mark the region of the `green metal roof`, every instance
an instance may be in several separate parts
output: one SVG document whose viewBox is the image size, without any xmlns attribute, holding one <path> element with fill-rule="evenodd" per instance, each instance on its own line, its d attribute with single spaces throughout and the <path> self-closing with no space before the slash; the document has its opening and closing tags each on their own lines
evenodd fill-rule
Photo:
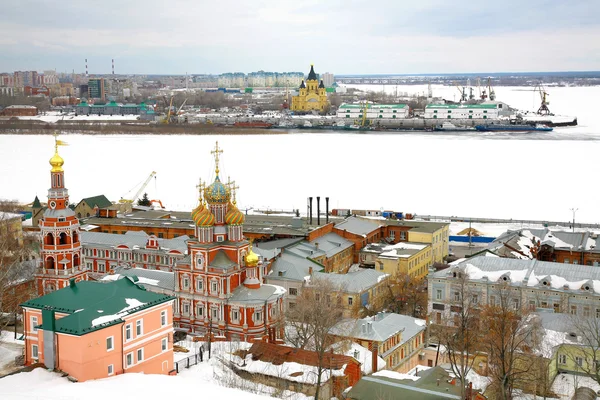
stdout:
<svg viewBox="0 0 600 400">
<path fill-rule="evenodd" d="M 56 319 L 54 330 L 57 332 L 80 336 L 103 328 L 121 323 L 126 315 L 172 300 L 175 297 L 146 291 L 143 287 L 136 285 L 137 277 L 127 277 L 127 278 L 105 283 L 84 281 L 74 282 L 69 286 L 38 298 L 25 302 L 20 306 L 43 310 L 47 316 L 47 310 L 68 314 L 64 318 Z M 43 318 L 42 329 L 47 330 L 52 330 L 52 322 L 50 318 Z"/>
<path fill-rule="evenodd" d="M 496 109 L 498 104 L 431 104 L 426 106 L 426 108 L 433 109 Z"/>
<path fill-rule="evenodd" d="M 376 104 L 368 103 L 366 108 L 381 108 L 398 109 L 402 109 L 408 106 L 405 104 Z M 363 109 L 365 105 L 361 104 L 350 104 L 344 103 L 339 106 L 338 110 L 347 109 Z"/>
<path fill-rule="evenodd" d="M 80 203 L 84 201 L 92 208 L 93 208 L 98 205 L 98 208 L 104 208 L 108 207 L 112 205 L 112 202 L 109 200 L 103 195 L 99 195 L 91 197 L 82 199 Z"/>
<path fill-rule="evenodd" d="M 32 208 L 42 208 L 41 204 L 37 195 L 36 195 L 35 199 L 32 205 Z"/>
</svg>

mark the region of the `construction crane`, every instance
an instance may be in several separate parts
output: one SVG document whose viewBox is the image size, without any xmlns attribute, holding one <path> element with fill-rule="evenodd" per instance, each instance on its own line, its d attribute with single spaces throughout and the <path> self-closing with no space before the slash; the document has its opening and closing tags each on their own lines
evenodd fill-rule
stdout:
<svg viewBox="0 0 600 400">
<path fill-rule="evenodd" d="M 174 96 L 171 96 L 170 102 L 169 105 L 165 119 L 162 120 L 163 123 L 168 124 L 171 122 L 172 109 Z"/>
<path fill-rule="evenodd" d="M 487 80 L 488 86 L 489 99 L 492 101 L 494 101 L 496 97 L 495 92 L 492 87 L 491 84 L 491 77 L 488 77 L 488 82 Z"/>
<path fill-rule="evenodd" d="M 538 110 L 537 109 L 537 114 L 542 115 L 549 115 L 550 111 L 548 107 L 549 103 L 549 101 L 547 98 L 549 95 L 546 91 L 542 84 L 543 83 L 538 83 L 535 88 L 534 91 L 535 91 L 539 92 L 541 103 L 541 104 Z"/>
<path fill-rule="evenodd" d="M 126 199 L 122 197 L 119 201 L 119 203 L 126 204 L 131 204 L 137 200 L 152 178 L 156 176 L 156 172 L 154 171 L 153 171 L 131 199 Z M 128 192 L 128 193 L 132 191 L 135 187 Z"/>
<path fill-rule="evenodd" d="M 456 87 L 461 95 L 460 100 L 461 103 L 467 101 L 467 97 L 465 87 L 462 87 L 462 88 L 455 82 L 453 82 Z"/>
</svg>

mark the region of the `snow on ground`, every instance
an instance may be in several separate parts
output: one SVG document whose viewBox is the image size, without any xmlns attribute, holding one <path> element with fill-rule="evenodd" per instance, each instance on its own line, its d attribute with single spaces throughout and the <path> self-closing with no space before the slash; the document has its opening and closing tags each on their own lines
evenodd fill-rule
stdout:
<svg viewBox="0 0 600 400">
<path fill-rule="evenodd" d="M 558 374 L 555 379 L 552 386 L 552 391 L 562 400 L 570 400 L 577 388 L 584 387 L 589 387 L 597 392 L 600 391 L 600 384 L 588 377 L 581 376 L 570 374 Z"/>
<path fill-rule="evenodd" d="M 281 398 L 288 400 L 303 400 L 312 398 L 293 392 L 279 393 L 276 389 L 241 379 L 219 361 L 219 357 L 227 357 L 228 351 L 237 347 L 244 347 L 250 345 L 246 343 L 213 342 L 213 357 L 209 360 L 181 371 L 177 376 L 126 374 L 104 379 L 79 383 L 72 383 L 65 378 L 41 368 L 28 373 L 22 373 L 0 379 L 0 400 L 19 400 L 31 398 L 58 399 L 95 399 L 104 400 L 108 398 L 122 399 L 127 398 L 159 399 L 172 398 L 176 393 L 201 394 L 202 398 L 236 399 L 243 400 L 271 398 L 272 394 L 281 394 Z"/>
<path fill-rule="evenodd" d="M 117 115 L 91 115 L 87 116 L 83 115 L 76 116 L 71 114 L 72 115 L 61 115 L 60 113 L 52 112 L 48 112 L 48 113 L 35 116 L 25 116 L 17 117 L 21 120 L 36 120 L 53 123 L 60 121 L 100 121 L 104 122 L 131 121 L 135 121 L 139 119 L 139 115 L 123 115 L 125 116 Z"/>
<path fill-rule="evenodd" d="M 22 354 L 24 342 L 21 340 L 14 339 L 14 332 L 9 330 L 0 332 L 0 377 L 17 369 L 15 363 L 15 358 Z M 17 337 L 22 336 L 18 332 Z"/>
</svg>

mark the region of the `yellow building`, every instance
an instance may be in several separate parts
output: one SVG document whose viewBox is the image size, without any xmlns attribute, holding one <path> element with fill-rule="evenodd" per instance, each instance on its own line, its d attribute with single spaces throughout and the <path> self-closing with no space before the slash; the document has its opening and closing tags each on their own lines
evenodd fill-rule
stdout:
<svg viewBox="0 0 600 400">
<path fill-rule="evenodd" d="M 312 64 L 307 78 L 306 83 L 302 82 L 299 88 L 299 95 L 292 98 L 291 110 L 301 112 L 314 111 L 323 112 L 327 110 L 329 106 L 325 87 L 323 81 L 319 83 Z"/>
<path fill-rule="evenodd" d="M 390 245 L 375 243 L 370 244 L 361 250 L 360 255 L 360 260 L 363 265 L 373 265 L 376 270 L 393 276 L 402 275 L 407 275 L 416 279 L 421 279 L 427 277 L 429 266 L 433 265 L 432 258 L 432 246 L 428 243 L 414 243 L 400 242 L 396 244 Z"/>
<path fill-rule="evenodd" d="M 22 215 L 13 213 L 5 212 L 0 212 L 0 238 L 11 240 L 15 240 L 19 247 L 23 246 Z M 9 246 L 3 250 L 15 250 Z M 4 256 L 4 254 L 0 254 L 0 257 Z M 9 243 L 7 240 L 5 244 Z"/>
</svg>

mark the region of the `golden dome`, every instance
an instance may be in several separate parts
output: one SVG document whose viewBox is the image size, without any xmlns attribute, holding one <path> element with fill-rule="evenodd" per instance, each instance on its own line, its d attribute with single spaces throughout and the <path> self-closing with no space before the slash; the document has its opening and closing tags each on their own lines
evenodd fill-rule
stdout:
<svg viewBox="0 0 600 400">
<path fill-rule="evenodd" d="M 248 267 L 254 267 L 258 265 L 259 259 L 259 258 L 257 254 L 253 252 L 252 248 L 252 244 L 250 244 L 248 251 L 248 252 L 245 256 L 245 260 L 247 268 Z"/>
<path fill-rule="evenodd" d="M 59 155 L 57 150 L 56 150 L 54 155 L 49 161 L 49 162 L 52 167 L 51 172 L 64 172 L 63 168 L 61 167 L 64 165 L 64 161 L 62 157 Z"/>
<path fill-rule="evenodd" d="M 225 216 L 225 223 L 228 225 L 241 225 L 245 222 L 245 217 L 243 213 L 236 207 L 235 202 L 233 204 L 229 202 L 229 207 L 228 211 Z"/>
</svg>

